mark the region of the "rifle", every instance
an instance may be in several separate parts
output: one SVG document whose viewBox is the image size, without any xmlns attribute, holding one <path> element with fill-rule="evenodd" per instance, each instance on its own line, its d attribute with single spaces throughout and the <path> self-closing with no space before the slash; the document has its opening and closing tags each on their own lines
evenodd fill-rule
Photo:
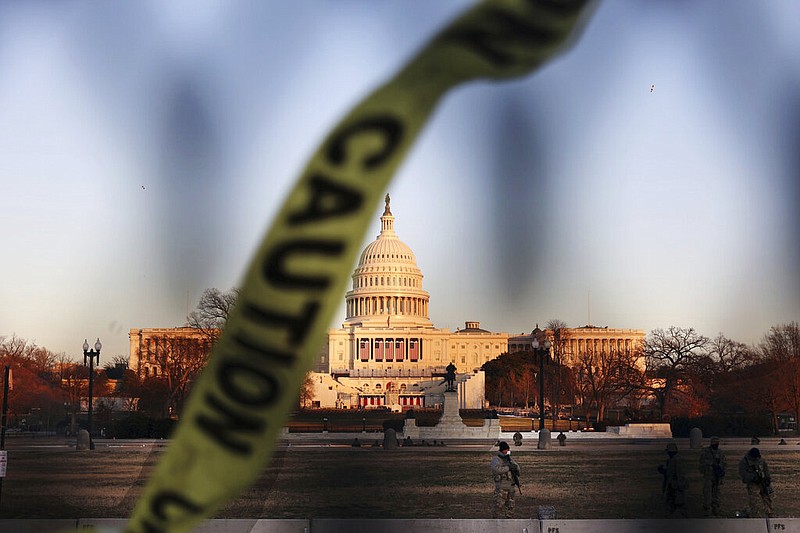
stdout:
<svg viewBox="0 0 800 533">
<path fill-rule="evenodd" d="M 717 459 L 715 464 L 712 465 L 713 473 L 716 480 L 720 483 L 722 483 L 726 473 L 724 468 L 721 465 L 719 459 Z"/>
<path fill-rule="evenodd" d="M 518 466 L 512 462 L 510 455 L 502 455 L 502 458 L 508 462 L 510 468 L 510 472 L 512 476 L 512 485 L 516 485 L 518 488 L 519 494 L 522 494 L 521 491 Z"/>
<path fill-rule="evenodd" d="M 764 475 L 764 471 L 760 465 L 754 465 L 755 477 L 755 482 L 760 485 L 765 494 L 770 495 L 774 493 L 774 490 L 771 485 L 771 478 Z"/>
</svg>

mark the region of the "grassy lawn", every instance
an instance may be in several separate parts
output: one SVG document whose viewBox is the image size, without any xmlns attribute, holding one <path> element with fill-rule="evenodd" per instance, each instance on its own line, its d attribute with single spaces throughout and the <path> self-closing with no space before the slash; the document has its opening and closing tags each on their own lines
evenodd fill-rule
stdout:
<svg viewBox="0 0 800 533">
<path fill-rule="evenodd" d="M 281 448 L 256 484 L 220 512 L 217 518 L 489 518 L 492 487 L 487 467 L 493 452 L 472 448 L 444 447 L 417 447 L 394 450 L 371 448 L 290 446 Z M 33 442 L 11 442 L 9 446 L 8 474 L 3 483 L 0 518 L 24 518 L 128 517 L 150 471 L 164 450 L 164 446 L 108 447 L 101 442 L 93 452 L 77 452 L 60 440 Z M 517 517 L 531 517 L 539 505 L 555 505 L 559 518 L 661 518 L 661 478 L 655 467 L 664 461 L 663 444 L 603 444 L 585 442 L 539 451 L 532 442 L 512 451 L 522 468 L 523 494 L 517 496 Z M 800 518 L 800 446 L 796 437 L 785 447 L 771 442 L 760 447 L 772 470 L 776 515 Z M 736 473 L 736 465 L 750 445 L 729 445 L 722 443 L 728 457 L 729 477 L 722 489 L 723 511 L 728 515 L 746 506 L 746 492 Z M 678 441 L 689 475 L 689 517 L 701 517 L 701 479 L 696 467 L 699 450 L 689 450 L 687 441 Z"/>
</svg>

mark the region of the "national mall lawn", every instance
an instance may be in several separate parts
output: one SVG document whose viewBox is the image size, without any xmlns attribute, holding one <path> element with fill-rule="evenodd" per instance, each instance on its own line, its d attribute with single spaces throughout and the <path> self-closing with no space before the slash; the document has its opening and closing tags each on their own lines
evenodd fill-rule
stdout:
<svg viewBox="0 0 800 533">
<path fill-rule="evenodd" d="M 217 518 L 490 518 L 492 485 L 487 467 L 493 453 L 488 446 L 413 446 L 390 450 L 372 446 L 378 434 L 360 434 L 363 447 L 329 446 L 323 442 L 282 444 L 255 484 L 220 511 Z M 60 437 L 43 438 L 18 437 L 7 439 L 8 469 L 0 498 L 0 518 L 127 518 L 154 467 L 168 445 L 168 441 L 126 441 L 98 440 L 94 451 L 75 451 L 73 442 Z M 522 494 L 517 496 L 516 518 L 532 517 L 539 505 L 554 505 L 560 518 L 662 518 L 661 477 L 656 467 L 666 459 L 663 442 L 631 443 L 567 440 L 567 446 L 538 451 L 532 439 L 511 450 L 522 469 Z M 786 437 L 787 445 L 778 445 L 778 439 L 763 439 L 760 448 L 772 471 L 776 516 L 800 518 L 800 438 Z M 728 460 L 728 478 L 722 488 L 722 508 L 727 517 L 746 506 L 746 492 L 736 473 L 736 465 L 750 447 L 749 440 L 722 441 Z M 689 448 L 688 439 L 677 439 L 689 476 L 688 517 L 701 517 L 702 481 L 697 469 L 699 450 Z"/>
</svg>

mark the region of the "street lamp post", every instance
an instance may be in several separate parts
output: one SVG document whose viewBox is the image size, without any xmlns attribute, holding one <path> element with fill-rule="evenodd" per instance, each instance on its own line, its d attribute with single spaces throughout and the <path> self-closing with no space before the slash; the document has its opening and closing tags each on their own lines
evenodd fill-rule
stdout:
<svg viewBox="0 0 800 533">
<path fill-rule="evenodd" d="M 549 340 L 546 340 L 541 344 L 537 338 L 534 338 L 532 345 L 533 351 L 539 355 L 539 431 L 544 430 L 544 421 L 545 417 L 544 410 L 544 354 L 549 351 L 551 344 Z"/>
<path fill-rule="evenodd" d="M 86 366 L 87 356 L 89 361 L 89 389 L 88 412 L 89 449 L 94 450 L 95 448 L 92 436 L 92 413 L 93 385 L 94 363 L 95 358 L 97 359 L 97 363 L 99 366 L 99 358 L 102 345 L 98 338 L 94 346 L 94 350 L 89 350 L 89 345 L 86 339 L 83 345 L 84 357 L 84 366 Z"/>
</svg>

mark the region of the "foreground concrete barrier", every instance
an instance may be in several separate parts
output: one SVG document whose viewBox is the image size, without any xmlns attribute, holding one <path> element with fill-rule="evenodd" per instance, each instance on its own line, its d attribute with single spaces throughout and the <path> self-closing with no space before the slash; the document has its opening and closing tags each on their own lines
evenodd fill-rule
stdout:
<svg viewBox="0 0 800 533">
<path fill-rule="evenodd" d="M 210 519 L 201 523 L 194 531 L 198 533 L 310 533 L 310 520 L 301 519 L 272 520 L 264 519 Z M 125 519 L 80 519 L 78 529 L 82 531 L 89 530 L 115 532 L 121 531 L 125 523 Z M 1 523 L 0 531 L 4 531 Z"/>
<path fill-rule="evenodd" d="M 309 520 L 301 519 L 290 519 L 276 520 L 260 519 L 256 520 L 240 519 L 217 519 L 213 520 L 206 520 L 195 531 L 199 533 L 309 533 L 311 528 Z"/>
<path fill-rule="evenodd" d="M 770 519 L 684 519 L 662 520 L 630 519 L 589 520 L 477 519 L 292 519 L 216 519 L 204 521 L 195 531 L 200 533 L 433 533 L 675 533 L 800 533 L 800 518 L 774 518 Z M 62 533 L 70 531 L 92 531 L 100 533 L 120 533 L 125 523 L 126 519 L 0 519 L 0 533 Z"/>
<path fill-rule="evenodd" d="M 0 532 L 5 533 L 33 533 L 66 531 L 77 530 L 77 526 L 78 520 L 74 519 L 0 519 Z"/>
<path fill-rule="evenodd" d="M 672 519 L 666 520 L 650 519 L 609 519 L 607 520 L 543 520 L 541 524 L 541 533 L 674 533 L 764 533 L 768 530 L 765 519 Z"/>
<path fill-rule="evenodd" d="M 389 520 L 377 519 L 312 519 L 310 533 L 413 533 L 419 532 L 434 533 L 540 533 L 538 520 L 524 519 L 474 519 L 470 520 L 462 519 L 445 520 L 441 519 L 393 519 Z"/>
<path fill-rule="evenodd" d="M 800 533 L 800 518 L 790 518 L 786 519 L 777 518 L 773 519 L 770 519 L 768 523 L 770 525 L 769 530 L 772 532 L 776 532 L 780 533 L 785 532 L 796 533 Z"/>
</svg>

